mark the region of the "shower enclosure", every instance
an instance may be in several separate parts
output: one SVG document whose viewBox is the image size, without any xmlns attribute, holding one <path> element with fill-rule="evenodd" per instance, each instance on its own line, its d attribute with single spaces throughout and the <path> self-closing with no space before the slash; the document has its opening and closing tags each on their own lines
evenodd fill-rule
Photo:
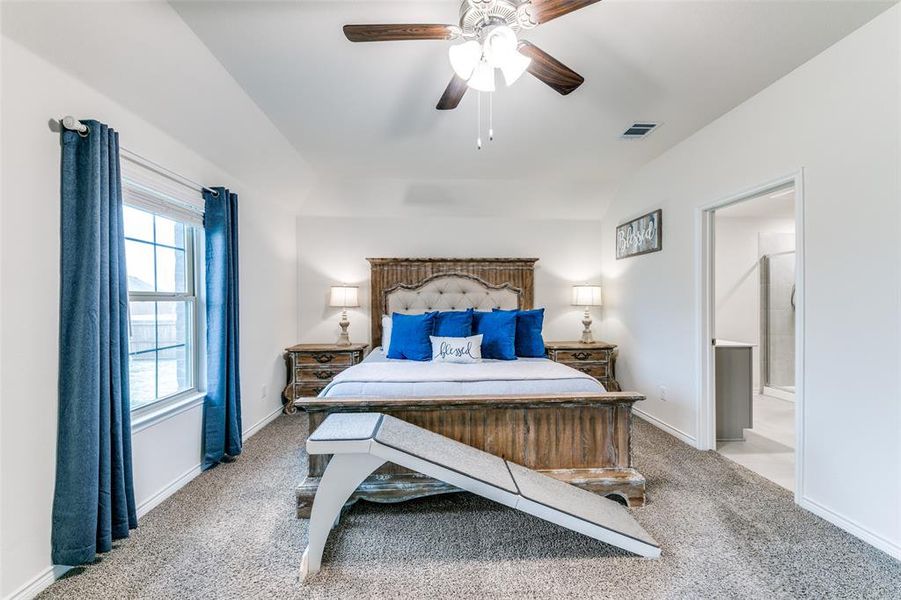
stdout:
<svg viewBox="0 0 901 600">
<path fill-rule="evenodd" d="M 794 394 L 795 387 L 795 250 L 765 254 L 760 259 L 760 280 L 761 338 L 760 351 L 762 392 L 769 389 Z"/>
</svg>

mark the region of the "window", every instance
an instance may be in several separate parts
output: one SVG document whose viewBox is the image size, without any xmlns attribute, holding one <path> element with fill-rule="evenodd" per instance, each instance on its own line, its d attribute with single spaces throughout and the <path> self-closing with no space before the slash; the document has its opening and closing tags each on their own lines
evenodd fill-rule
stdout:
<svg viewBox="0 0 901 600">
<path fill-rule="evenodd" d="M 130 395 L 132 410 L 197 389 L 197 305 L 195 269 L 195 230 L 193 224 L 127 205 L 124 209 L 124 224 L 130 312 L 129 343 Z"/>
</svg>

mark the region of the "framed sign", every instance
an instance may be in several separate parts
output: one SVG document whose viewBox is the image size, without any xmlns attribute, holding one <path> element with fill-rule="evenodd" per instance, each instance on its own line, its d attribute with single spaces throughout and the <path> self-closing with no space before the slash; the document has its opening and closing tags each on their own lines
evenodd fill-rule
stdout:
<svg viewBox="0 0 901 600">
<path fill-rule="evenodd" d="M 662 250 L 662 208 L 649 213 L 618 226 L 616 230 L 616 259 L 621 259 Z"/>
</svg>

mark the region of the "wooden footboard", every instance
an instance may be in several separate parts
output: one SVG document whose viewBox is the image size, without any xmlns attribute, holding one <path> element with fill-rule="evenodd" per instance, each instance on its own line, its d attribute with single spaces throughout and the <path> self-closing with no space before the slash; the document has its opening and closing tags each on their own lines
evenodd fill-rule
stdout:
<svg viewBox="0 0 901 600">
<path fill-rule="evenodd" d="M 645 478 L 632 466 L 631 445 L 632 404 L 645 396 L 629 392 L 506 396 L 469 396 L 410 398 L 300 398 L 294 404 L 308 421 L 310 431 L 315 430 L 328 414 L 336 412 L 378 412 L 392 415 L 405 421 L 602 495 L 619 497 L 630 506 L 642 506 L 645 501 Z M 362 499 L 378 502 L 397 502 L 434 494 L 459 491 L 449 485 L 391 464 L 386 464 L 364 482 L 351 498 L 351 502 Z M 309 517 L 313 499 L 329 459 L 326 455 L 310 456 L 307 475 L 297 489 L 297 516 L 303 518 Z"/>
</svg>

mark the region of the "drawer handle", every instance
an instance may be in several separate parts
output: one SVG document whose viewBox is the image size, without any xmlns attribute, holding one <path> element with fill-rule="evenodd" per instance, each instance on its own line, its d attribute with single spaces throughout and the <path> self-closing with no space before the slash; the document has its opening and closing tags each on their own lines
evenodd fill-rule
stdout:
<svg viewBox="0 0 901 600">
<path fill-rule="evenodd" d="M 334 355 L 326 353 L 312 355 L 314 359 L 321 364 L 330 363 L 335 357 Z"/>
<path fill-rule="evenodd" d="M 573 358 L 577 360 L 587 360 L 591 357 L 591 353 L 585 352 L 574 352 L 573 354 Z"/>
<path fill-rule="evenodd" d="M 315 371 L 314 373 L 317 378 L 321 380 L 329 379 L 333 376 L 331 371 L 319 370 L 321 371 Z"/>
<path fill-rule="evenodd" d="M 577 370 L 590 375 L 592 370 L 591 367 L 580 367 L 582 368 L 577 368 Z"/>
</svg>

